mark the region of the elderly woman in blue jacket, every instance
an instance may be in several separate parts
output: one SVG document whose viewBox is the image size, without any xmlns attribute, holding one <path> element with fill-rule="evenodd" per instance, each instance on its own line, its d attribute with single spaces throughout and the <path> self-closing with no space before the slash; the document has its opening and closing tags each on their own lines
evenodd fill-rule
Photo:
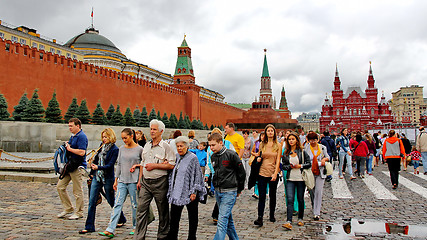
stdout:
<svg viewBox="0 0 427 240">
<path fill-rule="evenodd" d="M 318 143 L 318 136 L 315 132 L 311 132 L 306 137 L 309 144 L 306 144 L 304 148 L 305 152 L 307 152 L 310 158 L 311 162 L 311 167 L 315 180 L 315 187 L 309 191 L 313 207 L 313 214 L 316 221 L 320 219 L 320 213 L 322 201 L 323 188 L 326 176 L 326 171 L 325 166 L 326 162 L 330 159 L 327 152 L 327 148 L 323 145 Z"/>
<path fill-rule="evenodd" d="M 203 176 L 197 156 L 193 153 L 189 151 L 189 137 L 181 136 L 175 139 L 176 148 L 177 150 L 176 163 L 174 168 L 169 176 L 169 187 L 167 196 L 168 200 L 171 205 L 170 220 L 170 230 L 167 238 L 173 240 L 178 238 L 179 224 L 184 205 L 187 209 L 189 222 L 189 230 L 188 239 L 196 239 L 198 223 L 198 204 L 199 200 L 203 200 L 206 193 L 206 189 L 204 186 Z"/>
</svg>

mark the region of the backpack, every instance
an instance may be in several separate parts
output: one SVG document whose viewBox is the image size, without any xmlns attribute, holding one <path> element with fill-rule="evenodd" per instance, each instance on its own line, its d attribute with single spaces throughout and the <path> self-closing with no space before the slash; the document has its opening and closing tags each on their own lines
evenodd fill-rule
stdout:
<svg viewBox="0 0 427 240">
<path fill-rule="evenodd" d="M 60 174 L 60 179 L 62 179 L 64 174 L 65 174 L 65 169 L 67 162 L 68 164 L 67 151 L 64 143 L 55 151 L 53 162 L 55 171 L 56 174 Z"/>
</svg>

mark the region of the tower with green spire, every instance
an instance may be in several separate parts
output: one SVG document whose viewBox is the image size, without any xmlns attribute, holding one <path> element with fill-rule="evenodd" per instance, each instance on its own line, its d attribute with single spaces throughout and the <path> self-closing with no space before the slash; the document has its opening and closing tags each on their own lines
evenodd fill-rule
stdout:
<svg viewBox="0 0 427 240">
<path fill-rule="evenodd" d="M 184 34 L 184 39 L 180 47 L 178 47 L 178 55 L 174 76 L 174 84 L 195 84 L 195 79 L 194 72 L 192 64 L 191 55 L 191 49 L 188 45 L 185 38 L 186 37 Z"/>
<path fill-rule="evenodd" d="M 266 53 L 267 49 L 264 49 L 264 61 L 262 74 L 261 78 L 261 82 L 260 95 L 259 102 L 264 102 L 269 103 L 269 104 L 271 108 L 275 108 L 275 104 L 274 100 L 272 96 L 271 82 L 271 78 L 269 74 L 268 66 L 267 62 Z"/>
</svg>

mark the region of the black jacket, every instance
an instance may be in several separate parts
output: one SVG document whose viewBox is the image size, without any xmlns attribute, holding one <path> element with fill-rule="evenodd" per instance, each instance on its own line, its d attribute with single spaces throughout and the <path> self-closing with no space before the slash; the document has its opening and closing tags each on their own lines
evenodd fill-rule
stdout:
<svg viewBox="0 0 427 240">
<path fill-rule="evenodd" d="M 244 189 L 244 185 L 246 174 L 244 168 L 240 159 L 238 155 L 235 151 L 227 149 L 224 146 L 218 153 L 214 153 L 211 157 L 212 166 L 214 167 L 213 183 L 215 190 L 220 192 L 223 190 L 237 189 L 237 193 L 239 193 Z"/>
<path fill-rule="evenodd" d="M 305 151 L 298 149 L 296 151 L 299 161 L 299 165 L 300 163 L 302 166 L 300 170 L 307 169 L 311 168 L 311 162 L 310 157 Z M 282 157 L 282 170 L 288 171 L 287 172 L 286 179 L 288 179 L 290 175 L 290 170 L 293 168 L 291 168 L 289 155 L 283 154 Z M 301 161 L 303 161 L 302 156 L 302 151 L 304 154 L 304 163 Z"/>
</svg>

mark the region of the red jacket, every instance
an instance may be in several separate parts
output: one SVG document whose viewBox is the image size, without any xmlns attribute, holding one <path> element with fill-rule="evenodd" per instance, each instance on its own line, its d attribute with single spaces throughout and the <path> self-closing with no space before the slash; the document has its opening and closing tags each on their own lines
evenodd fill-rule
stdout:
<svg viewBox="0 0 427 240">
<path fill-rule="evenodd" d="M 367 157 L 368 153 L 369 155 L 369 150 L 365 142 L 363 141 L 360 142 L 360 143 L 352 139 L 350 141 L 350 147 L 353 151 L 353 155 L 356 156 L 363 157 Z M 356 147 L 357 145 L 357 149 Z"/>
</svg>

